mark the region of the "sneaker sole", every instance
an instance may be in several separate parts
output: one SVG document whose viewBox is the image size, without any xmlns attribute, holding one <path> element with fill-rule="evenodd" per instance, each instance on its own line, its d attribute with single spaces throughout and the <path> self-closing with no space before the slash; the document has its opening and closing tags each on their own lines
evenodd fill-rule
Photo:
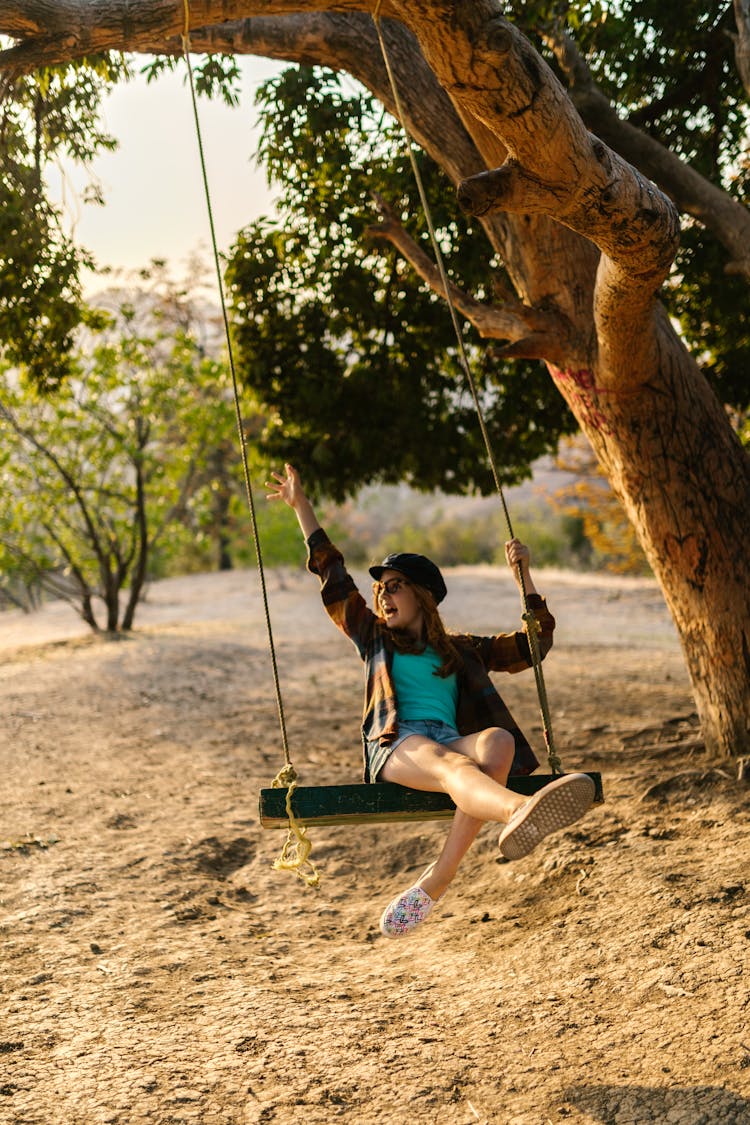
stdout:
<svg viewBox="0 0 750 1125">
<path fill-rule="evenodd" d="M 565 775 L 546 786 L 529 802 L 524 815 L 510 830 L 506 829 L 499 838 L 499 847 L 502 855 L 509 860 L 519 859 L 530 853 L 545 837 L 577 821 L 590 809 L 595 797 L 595 783 L 585 774 Z"/>
</svg>

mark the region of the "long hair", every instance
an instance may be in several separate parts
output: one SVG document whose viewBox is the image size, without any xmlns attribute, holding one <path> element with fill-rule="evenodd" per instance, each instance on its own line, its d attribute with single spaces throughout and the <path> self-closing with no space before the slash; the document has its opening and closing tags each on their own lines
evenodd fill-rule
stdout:
<svg viewBox="0 0 750 1125">
<path fill-rule="evenodd" d="M 406 654 L 421 654 L 429 644 L 442 660 L 442 664 L 434 673 L 444 679 L 458 672 L 462 665 L 461 657 L 444 625 L 434 597 L 430 591 L 415 583 L 410 583 L 423 616 L 423 630 L 422 637 L 415 637 L 406 631 L 399 629 L 389 629 L 388 634 L 396 651 Z M 379 607 L 377 596 L 375 594 L 375 612 L 379 619 L 384 623 Z"/>
</svg>

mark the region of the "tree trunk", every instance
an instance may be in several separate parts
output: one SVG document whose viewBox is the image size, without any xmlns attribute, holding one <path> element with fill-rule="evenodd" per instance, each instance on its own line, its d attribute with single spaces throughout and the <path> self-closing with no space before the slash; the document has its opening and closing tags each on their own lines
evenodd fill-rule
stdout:
<svg viewBox="0 0 750 1125">
<path fill-rule="evenodd" d="M 217 444 L 208 459 L 208 469 L 213 481 L 212 504 L 213 527 L 218 546 L 217 559 L 218 571 L 227 571 L 233 569 L 231 547 L 230 520 L 229 518 L 232 493 L 229 471 L 227 465 L 227 448 L 222 444 Z"/>
<path fill-rule="evenodd" d="M 117 633 L 119 624 L 119 584 L 110 577 L 104 582 L 103 599 L 105 604 L 106 616 L 106 631 L 109 633 Z"/>
<path fill-rule="evenodd" d="M 750 98 L 750 0 L 734 0 L 734 8 L 737 33 L 734 38 L 735 46 L 735 55 L 738 72 L 746 92 Z"/>
<path fill-rule="evenodd" d="M 146 578 L 148 565 L 149 547 L 148 525 L 146 507 L 146 499 L 142 468 L 139 460 L 136 466 L 136 529 L 135 564 L 131 569 L 130 591 L 121 626 L 123 632 L 132 630 L 136 610 Z"/>
<path fill-rule="evenodd" d="M 412 133 L 460 188 L 461 203 L 479 218 L 515 287 L 520 301 L 497 310 L 488 333 L 511 341 L 505 353 L 544 357 L 554 386 L 565 397 L 631 519 L 662 588 L 681 639 L 707 743 L 716 752 L 741 757 L 750 753 L 750 564 L 743 541 L 750 518 L 749 462 L 723 411 L 658 304 L 657 293 L 671 266 L 679 234 L 676 211 L 658 188 L 587 129 L 552 71 L 490 0 L 384 0 L 383 27 Z M 193 0 L 190 6 L 192 42 L 208 49 L 241 50 L 346 68 L 391 107 L 393 99 L 373 47 L 372 0 Z M 103 49 L 178 51 L 185 13 L 182 0 L 102 0 L 95 6 L 76 0 L 51 5 L 40 0 L 1 0 L 0 29 L 20 41 L 3 59 L 18 70 Z M 743 253 L 732 241 L 731 209 L 722 211 L 723 236 L 739 272 L 744 272 Z M 440 283 L 402 238 L 399 246 L 436 290 Z M 747 2 L 737 0 L 738 23 L 747 26 Z M 469 320 L 480 314 L 468 298 L 460 307 Z M 704 206 L 690 185 L 683 196 Z M 382 237 L 401 238 L 393 228 Z M 707 225 L 714 208 L 704 207 Z"/>
<path fill-rule="evenodd" d="M 92 596 L 88 591 L 84 591 L 81 596 L 80 607 L 80 614 L 84 622 L 97 634 L 100 630 L 93 609 L 93 601 Z"/>
<path fill-rule="evenodd" d="M 742 540 L 748 525 L 750 488 L 748 459 L 727 422 L 725 412 L 686 354 L 673 343 L 671 328 L 664 322 L 665 345 L 658 371 L 659 384 L 624 391 L 599 386 L 594 372 L 550 369 L 550 374 L 577 417 L 638 534 L 652 568 L 662 588 L 681 641 L 706 742 L 715 754 L 741 757 L 748 752 L 750 722 L 750 652 L 747 608 L 750 571 Z"/>
</svg>

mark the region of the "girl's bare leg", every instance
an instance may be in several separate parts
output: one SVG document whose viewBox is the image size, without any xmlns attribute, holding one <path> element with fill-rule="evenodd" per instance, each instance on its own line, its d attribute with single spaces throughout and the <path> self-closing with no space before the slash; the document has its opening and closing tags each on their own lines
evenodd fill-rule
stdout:
<svg viewBox="0 0 750 1125">
<path fill-rule="evenodd" d="M 418 883 L 432 899 L 439 898 L 455 876 L 463 858 L 471 846 L 484 822 L 489 819 L 507 823 L 512 814 L 527 799 L 509 791 L 505 785 L 513 758 L 514 745 L 512 736 L 500 728 L 491 728 L 477 734 L 465 737 L 445 747 L 416 736 L 406 739 L 390 758 L 381 772 L 381 778 L 414 788 L 448 792 L 457 804 L 467 800 L 465 790 L 480 786 L 482 792 L 475 801 L 469 795 L 468 802 L 472 810 L 491 812 L 495 815 L 473 815 L 464 808 L 458 808 L 438 859 L 427 870 Z"/>
</svg>

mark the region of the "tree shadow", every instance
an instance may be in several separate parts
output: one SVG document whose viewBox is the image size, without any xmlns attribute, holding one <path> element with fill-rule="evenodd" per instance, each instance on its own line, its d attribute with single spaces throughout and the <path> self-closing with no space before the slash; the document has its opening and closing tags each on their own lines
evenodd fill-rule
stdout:
<svg viewBox="0 0 750 1125">
<path fill-rule="evenodd" d="M 604 1125 L 641 1125 L 641 1123 L 679 1120 L 691 1125 L 737 1125 L 741 1122 L 750 1122 L 750 1100 L 736 1093 L 718 1086 L 694 1086 L 576 1085 L 565 1090 L 565 1098 L 569 1103 Z"/>
</svg>

